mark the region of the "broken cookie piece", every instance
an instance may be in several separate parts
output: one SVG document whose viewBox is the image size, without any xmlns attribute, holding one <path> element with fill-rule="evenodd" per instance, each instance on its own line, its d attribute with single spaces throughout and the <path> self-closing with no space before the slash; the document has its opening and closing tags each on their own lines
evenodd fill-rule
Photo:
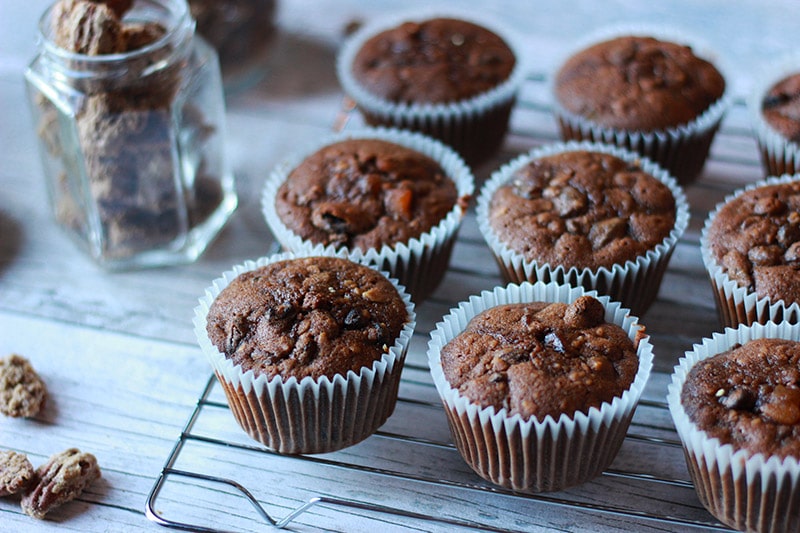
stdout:
<svg viewBox="0 0 800 533">
<path fill-rule="evenodd" d="M 37 484 L 23 495 L 21 502 L 21 507 L 26 514 L 35 518 L 42 519 L 53 509 L 77 497 L 95 480 L 101 476 L 100 468 L 94 455 L 82 452 L 74 447 L 52 456 L 47 463 L 36 469 Z"/>
<path fill-rule="evenodd" d="M 46 396 L 46 386 L 27 359 L 16 354 L 11 355 L 0 360 L 0 413 L 13 417 L 32 417 L 39 413 L 45 402 Z"/>
<path fill-rule="evenodd" d="M 12 451 L 0 451 L 0 497 L 12 495 L 20 493 L 34 480 L 35 472 L 32 465 L 26 456 L 23 454 Z"/>
</svg>

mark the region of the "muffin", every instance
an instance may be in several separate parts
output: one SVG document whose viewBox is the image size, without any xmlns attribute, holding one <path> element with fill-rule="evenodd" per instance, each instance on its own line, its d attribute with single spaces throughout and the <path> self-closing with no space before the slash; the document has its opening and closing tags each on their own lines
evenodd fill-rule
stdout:
<svg viewBox="0 0 800 533">
<path fill-rule="evenodd" d="M 765 176 L 774 176 L 797 173 L 800 169 L 800 53 L 792 53 L 765 67 L 759 75 L 754 78 L 754 83 L 748 100 L 748 104 L 754 131 L 758 145 Z"/>
<path fill-rule="evenodd" d="M 725 78 L 711 62 L 681 40 L 637 31 L 628 33 L 621 31 L 598 37 L 566 59 L 555 74 L 553 82 L 554 108 L 563 140 L 589 140 L 619 145 L 647 157 L 669 171 L 682 184 L 690 183 L 700 174 L 727 105 Z"/>
<path fill-rule="evenodd" d="M 657 296 L 660 283 L 675 244 L 687 226 L 689 215 L 684 193 L 674 179 L 656 165 L 632 153 L 606 145 L 572 142 L 541 147 L 521 156 L 495 172 L 483 187 L 478 200 L 477 219 L 481 232 L 500 266 L 501 273 L 507 281 L 554 281 L 576 285 L 611 296 L 641 316 Z"/>
<path fill-rule="evenodd" d="M 473 20 L 468 16 L 436 15 L 424 16 L 417 14 L 406 16 L 399 15 L 367 25 L 351 37 L 343 46 L 337 60 L 337 73 L 344 92 L 353 99 L 368 124 L 397 127 L 421 132 L 438 139 L 452 147 L 472 164 L 483 161 L 500 147 L 507 131 L 511 111 L 524 75 L 519 49 L 507 31 L 484 20 Z"/>
<path fill-rule="evenodd" d="M 567 285 L 525 283 L 496 289 L 471 298 L 451 311 L 432 333 L 427 355 L 433 379 L 444 405 L 455 444 L 468 465 L 487 481 L 518 491 L 554 491 L 580 484 L 600 474 L 615 459 L 652 366 L 652 347 L 637 319 L 618 303 Z"/>
<path fill-rule="evenodd" d="M 742 326 L 715 334 L 687 352 L 676 367 L 668 393 L 669 407 L 684 449 L 688 468 L 701 502 L 718 520 L 741 531 L 776 532 L 797 531 L 800 523 L 800 492 L 798 488 L 800 449 L 800 341 L 800 326 L 770 322 L 765 325 Z"/>
<path fill-rule="evenodd" d="M 473 174 L 456 153 L 439 142 L 419 134 L 395 130 L 367 129 L 333 136 L 294 156 L 274 170 L 267 181 L 262 200 L 264 216 L 273 233 L 284 248 L 290 251 L 318 249 L 347 250 L 353 259 L 369 261 L 398 279 L 417 302 L 423 300 L 436 288 L 445 274 L 456 235 L 474 189 Z"/>
<path fill-rule="evenodd" d="M 341 256 L 301 256 L 281 254 L 236 266 L 214 282 L 195 310 L 195 333 L 222 386 L 233 414 L 240 426 L 253 438 L 282 454 L 330 452 L 355 444 L 372 434 L 392 413 L 407 347 L 415 324 L 414 308 L 404 290 L 382 273 Z"/>
<path fill-rule="evenodd" d="M 197 30 L 217 52 L 226 90 L 250 87 L 260 80 L 265 73 L 269 51 L 277 32 L 276 22 L 277 0 L 187 0 L 192 16 L 196 22 Z"/>
<path fill-rule="evenodd" d="M 711 282 L 721 320 L 725 326 L 735 327 L 741 324 L 764 323 L 770 320 L 796 322 L 800 311 L 800 182 L 796 176 L 785 176 L 767 179 L 735 192 L 723 200 L 708 216 L 700 240 L 703 260 Z"/>
</svg>

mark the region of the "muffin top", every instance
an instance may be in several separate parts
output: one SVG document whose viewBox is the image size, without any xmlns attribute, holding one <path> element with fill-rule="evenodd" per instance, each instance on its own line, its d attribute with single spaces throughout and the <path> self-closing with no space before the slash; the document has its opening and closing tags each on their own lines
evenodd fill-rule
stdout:
<svg viewBox="0 0 800 533">
<path fill-rule="evenodd" d="M 761 109 L 764 120 L 777 132 L 786 139 L 795 142 L 800 142 L 800 72 L 784 78 L 769 89 L 763 99 Z"/>
<path fill-rule="evenodd" d="M 490 90 L 509 78 L 516 62 L 514 54 L 505 41 L 490 30 L 467 21 L 449 18 L 435 18 L 419 22 L 407 22 L 379 33 L 367 40 L 358 51 L 352 65 L 353 76 L 368 91 L 389 101 L 399 103 L 447 103 L 467 99 Z"/>
<path fill-rule="evenodd" d="M 751 452 L 782 457 L 790 456 L 800 459 L 800 343 L 781 339 L 759 339 L 748 342 L 699 362 L 689 372 L 681 392 L 681 403 L 690 420 L 701 430 L 724 444 L 731 444 L 736 450 L 745 449 Z"/>
<path fill-rule="evenodd" d="M 624 263 L 644 254 L 662 242 L 670 233 L 676 222 L 676 201 L 669 188 L 638 165 L 606 153 L 579 150 L 560 153 L 535 159 L 515 172 L 507 182 L 497 190 L 490 201 L 488 218 L 492 230 L 502 242 L 528 260 L 557 266 L 595 269 Z"/>
<path fill-rule="evenodd" d="M 605 127 L 628 130 L 645 131 L 661 130 L 686 124 L 699 116 L 723 95 L 726 83 L 719 71 L 709 62 L 696 56 L 690 47 L 649 37 L 625 36 L 605 41 L 586 48 L 569 58 L 557 73 L 555 84 L 555 96 L 565 109 Z"/>
<path fill-rule="evenodd" d="M 445 345 L 441 352 L 441 363 L 447 382 L 466 398 L 482 407 L 506 408 L 510 415 L 519 414 L 526 420 L 532 417 L 542 421 L 548 414 L 557 420 L 562 413 L 570 416 L 579 411 L 587 414 L 589 409 L 611 401 L 630 387 L 638 370 L 637 348 L 621 327 L 605 322 L 603 305 L 593 297 L 582 296 L 570 304 L 537 302 L 500 305 L 486 310 L 472 318 L 464 331 Z"/>
<path fill-rule="evenodd" d="M 366 266 L 338 257 L 309 257 L 279 261 L 239 275 L 216 297 L 207 314 L 207 333 L 213 345 L 244 372 L 251 370 L 257 375 L 280 376 L 284 379 L 329 376 L 346 373 L 350 370 L 358 373 L 362 367 L 371 367 L 394 343 L 409 318 L 405 303 L 392 283 L 380 273 Z"/>
<path fill-rule="evenodd" d="M 741 287 L 757 294 L 759 298 L 769 298 L 773 303 L 782 300 L 788 305 L 800 301 L 800 181 L 786 183 L 766 185 L 744 192 L 721 207 L 715 216 L 708 230 L 707 239 L 708 248 L 713 258 L 731 279 Z"/>
<path fill-rule="evenodd" d="M 415 238 L 439 224 L 454 207 L 459 199 L 456 184 L 433 159 L 412 149 L 386 141 L 374 139 L 350 139 L 326 146 L 305 159 L 289 175 L 277 192 L 276 209 L 281 221 L 295 234 L 316 244 L 333 245 L 361 250 L 376 249 Z"/>
</svg>

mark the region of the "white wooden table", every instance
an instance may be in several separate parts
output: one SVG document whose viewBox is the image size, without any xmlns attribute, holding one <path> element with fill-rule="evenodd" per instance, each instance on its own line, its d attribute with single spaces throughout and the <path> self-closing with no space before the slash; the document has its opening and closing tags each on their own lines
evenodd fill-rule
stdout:
<svg viewBox="0 0 800 533">
<path fill-rule="evenodd" d="M 36 22 L 48 0 L 2 0 L 0 7 L 0 339 L 0 357 L 16 351 L 30 359 L 48 384 L 51 397 L 44 412 L 32 420 L 0 419 L 0 448 L 25 452 L 38 465 L 51 454 L 73 446 L 97 455 L 104 476 L 77 500 L 39 521 L 25 516 L 14 499 L 0 499 L 0 531 L 167 531 L 145 518 L 147 499 L 169 456 L 173 469 L 233 479 L 245 486 L 270 514 L 280 519 L 313 497 L 340 498 L 366 503 L 367 509 L 318 504 L 289 525 L 298 531 L 454 530 L 453 526 L 371 510 L 375 505 L 492 528 L 531 531 L 684 531 L 693 520 L 712 530 L 715 523 L 695 497 L 663 400 L 672 366 L 684 350 L 719 328 L 698 248 L 699 229 L 709 209 L 736 187 L 761 177 L 758 158 L 741 98 L 728 115 L 701 180 L 687 189 L 693 219 L 671 262 L 658 301 L 642 319 L 652 336 L 658 362 L 621 454 L 605 475 L 579 488 L 553 494 L 524 496 L 493 489 L 468 469 L 452 446 L 445 419 L 423 361 L 428 332 L 448 309 L 468 296 L 501 282 L 471 215 L 462 229 L 449 273 L 432 299 L 418 306 L 418 325 L 396 411 L 377 436 L 342 452 L 309 459 L 274 456 L 249 438 L 234 423 L 218 387 L 206 388 L 211 372 L 193 339 L 191 320 L 194 303 L 212 279 L 232 265 L 270 252 L 274 246 L 257 204 L 265 173 L 287 152 L 330 131 L 340 112 L 342 98 L 332 63 L 346 23 L 356 18 L 366 19 L 392 8 L 392 2 L 280 0 L 280 34 L 267 78 L 251 90 L 229 97 L 229 152 L 239 179 L 240 209 L 200 261 L 188 266 L 112 274 L 101 271 L 56 227 L 49 213 L 33 129 L 25 101 L 22 71 L 34 52 Z M 758 64 L 794 47 L 800 4 L 794 0 L 700 0 L 651 2 L 582 0 L 521 2 L 509 0 L 482 6 L 521 32 L 532 54 L 531 77 L 513 117 L 513 132 L 497 159 L 475 170 L 480 180 L 513 155 L 557 138 L 544 80 L 558 56 L 578 38 L 595 27 L 627 20 L 669 24 L 700 35 L 729 59 L 736 95 L 744 96 Z M 252 507 L 230 487 L 169 474 L 153 506 L 164 519 L 236 531 L 262 531 L 268 528 Z M 404 9 L 449 4 L 435 0 L 407 0 Z"/>
</svg>

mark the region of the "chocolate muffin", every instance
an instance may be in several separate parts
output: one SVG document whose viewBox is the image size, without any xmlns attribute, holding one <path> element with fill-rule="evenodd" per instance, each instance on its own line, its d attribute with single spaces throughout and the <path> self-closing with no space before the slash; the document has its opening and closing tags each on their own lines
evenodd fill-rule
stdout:
<svg viewBox="0 0 800 533">
<path fill-rule="evenodd" d="M 415 132 L 378 128 L 368 128 L 330 136 L 289 157 L 272 171 L 266 182 L 262 196 L 262 210 L 267 223 L 278 242 L 288 251 L 311 251 L 316 248 L 345 249 L 352 259 L 368 261 L 398 280 L 417 302 L 424 300 L 436 289 L 446 273 L 453 245 L 474 189 L 474 179 L 469 168 L 457 153 L 440 142 Z"/>
<path fill-rule="evenodd" d="M 754 132 L 758 145 L 765 176 L 779 176 L 785 174 L 794 174 L 800 170 L 800 53 L 795 52 L 765 64 L 761 71 L 753 76 L 754 83 L 747 101 Z"/>
<path fill-rule="evenodd" d="M 526 420 L 533 417 L 541 421 L 548 415 L 557 420 L 562 413 L 572 417 L 577 412 L 587 413 L 591 407 L 599 408 L 603 402 L 610 402 L 630 387 L 639 368 L 636 347 L 621 326 L 605 323 L 603 305 L 593 297 L 582 296 L 570 304 L 538 302 L 510 304 L 493 307 L 473 317 L 464 331 L 444 346 L 441 352 L 442 369 L 450 385 L 471 401 L 482 406 L 508 410 L 509 415 L 519 414 Z"/>
<path fill-rule="evenodd" d="M 759 453 L 769 456 L 800 458 L 800 342 L 773 338 L 769 339 L 756 339 L 704 360 L 693 367 L 686 379 L 681 394 L 681 402 L 691 422 L 710 437 L 719 439 L 721 444 L 731 444 L 735 450 L 744 449 L 753 454 Z"/>
<path fill-rule="evenodd" d="M 709 512 L 726 525 L 740 531 L 777 532 L 796 531 L 800 520 L 800 387 L 800 327 L 796 324 L 770 322 L 766 324 L 741 325 L 705 339 L 688 351 L 675 368 L 667 397 L 670 412 L 682 445 L 688 469 L 699 499 Z"/>
<path fill-rule="evenodd" d="M 656 298 L 662 277 L 677 240 L 688 225 L 688 205 L 682 190 L 671 176 L 658 166 L 637 154 L 603 144 L 569 142 L 541 147 L 519 157 L 495 172 L 482 188 L 477 207 L 477 219 L 481 233 L 492 251 L 505 280 L 516 283 L 540 281 L 566 283 L 608 295 L 641 316 Z"/>
<path fill-rule="evenodd" d="M 566 60 L 555 75 L 553 90 L 563 139 L 588 139 L 616 144 L 634 150 L 658 163 L 672 173 L 680 183 L 690 182 L 701 172 L 709 147 L 723 114 L 722 103 L 726 87 L 725 79 L 714 64 L 700 56 L 689 46 L 668 40 L 645 35 L 622 35 L 597 42 L 577 52 Z"/>
<path fill-rule="evenodd" d="M 562 106 L 572 113 L 583 116 L 607 127 L 625 130 L 650 131 L 667 129 L 689 123 L 706 110 L 724 94 L 725 80 L 713 64 L 695 55 L 689 46 L 643 36 L 623 36 L 592 45 L 568 59 L 555 76 L 555 94 Z"/>
<path fill-rule="evenodd" d="M 197 31 L 214 47 L 218 54 L 221 70 L 226 83 L 226 88 L 230 88 L 235 78 L 246 77 L 260 78 L 253 71 L 259 68 L 264 70 L 268 50 L 277 33 L 276 20 L 277 0 L 188 0 L 189 7 L 197 25 Z"/>
<path fill-rule="evenodd" d="M 391 246 L 418 237 L 440 223 L 460 199 L 456 185 L 437 162 L 417 151 L 398 144 L 378 139 L 348 139 L 324 147 L 303 160 L 288 176 L 279 189 L 275 199 L 277 214 L 289 230 L 312 243 L 363 250 L 378 249 L 385 245 Z"/>
<path fill-rule="evenodd" d="M 489 205 L 488 220 L 492 230 L 501 241 L 528 260 L 566 268 L 607 268 L 633 260 L 662 242 L 671 233 L 676 221 L 676 201 L 668 186 L 643 170 L 638 163 L 626 161 L 612 154 L 579 150 L 559 153 L 534 159 L 511 174 L 507 182 L 496 190 Z"/>
<path fill-rule="evenodd" d="M 422 132 L 450 145 L 471 163 L 481 162 L 496 151 L 502 143 L 507 130 L 511 110 L 524 74 L 520 64 L 519 53 L 514 47 L 507 31 L 490 26 L 485 22 L 469 20 L 463 17 L 442 15 L 434 17 L 410 18 L 399 17 L 367 25 L 349 39 L 342 48 L 337 65 L 337 73 L 344 90 L 355 102 L 368 124 L 390 126 Z"/>
<path fill-rule="evenodd" d="M 393 412 L 405 357 L 415 324 L 414 307 L 405 291 L 378 271 L 347 259 L 343 253 L 337 256 L 281 254 L 236 266 L 214 282 L 195 309 L 195 334 L 224 391 L 233 416 L 248 435 L 280 453 L 323 453 L 347 447 L 369 437 Z"/>
<path fill-rule="evenodd" d="M 350 371 L 358 373 L 362 367 L 369 367 L 386 353 L 408 320 L 405 304 L 393 284 L 378 272 L 368 267 L 338 257 L 309 257 L 276 262 L 239 275 L 217 296 L 210 308 L 207 319 L 207 331 L 212 344 L 244 372 L 251 371 L 269 377 L 280 376 L 284 379 L 343 375 Z"/>
<path fill-rule="evenodd" d="M 764 119 L 776 132 L 789 141 L 796 143 L 800 142 L 800 73 L 795 73 L 781 80 L 771 87 L 764 96 L 761 105 L 761 110 Z"/>
<path fill-rule="evenodd" d="M 766 298 L 772 303 L 782 301 L 785 306 L 800 302 L 800 180 L 786 180 L 779 182 L 773 180 L 735 194 L 727 199 L 709 216 L 702 244 L 705 250 L 704 259 L 710 274 L 717 266 L 731 280 L 747 293 L 754 293 L 759 299 Z M 720 300 L 720 305 L 727 305 Z"/>
<path fill-rule="evenodd" d="M 509 284 L 468 298 L 444 316 L 431 333 L 427 355 L 433 381 L 444 406 L 454 443 L 467 464 L 484 479 L 516 491 L 555 491 L 580 484 L 598 476 L 611 464 L 619 450 L 652 367 L 652 347 L 643 327 L 629 310 L 603 296 L 588 294 L 581 288 L 561 283 Z"/>
<path fill-rule="evenodd" d="M 356 54 L 351 68 L 357 81 L 374 94 L 394 103 L 449 103 L 467 99 L 490 90 L 509 78 L 516 63 L 514 53 L 503 39 L 488 29 L 468 21 L 451 18 L 435 18 L 416 22 L 405 22 L 396 27 L 381 32 L 368 39 Z"/>
</svg>

